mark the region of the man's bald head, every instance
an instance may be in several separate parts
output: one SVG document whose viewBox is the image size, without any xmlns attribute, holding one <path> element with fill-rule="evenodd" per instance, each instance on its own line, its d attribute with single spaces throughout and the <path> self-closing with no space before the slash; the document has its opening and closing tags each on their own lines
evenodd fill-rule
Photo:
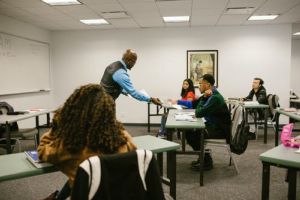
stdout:
<svg viewBox="0 0 300 200">
<path fill-rule="evenodd" d="M 135 64 L 137 59 L 137 55 L 133 50 L 129 49 L 127 49 L 125 53 L 123 55 L 122 59 L 125 63 L 126 64 L 128 69 L 130 70 Z"/>
</svg>

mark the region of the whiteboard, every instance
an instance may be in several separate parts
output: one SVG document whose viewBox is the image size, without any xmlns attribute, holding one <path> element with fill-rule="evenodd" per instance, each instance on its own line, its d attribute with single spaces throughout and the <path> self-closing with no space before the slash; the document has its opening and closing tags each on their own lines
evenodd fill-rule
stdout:
<svg viewBox="0 0 300 200">
<path fill-rule="evenodd" d="M 44 91 L 50 90 L 50 67 L 49 44 L 20 37 L 0 32 L 0 95 L 4 95 L 22 93 Z"/>
</svg>

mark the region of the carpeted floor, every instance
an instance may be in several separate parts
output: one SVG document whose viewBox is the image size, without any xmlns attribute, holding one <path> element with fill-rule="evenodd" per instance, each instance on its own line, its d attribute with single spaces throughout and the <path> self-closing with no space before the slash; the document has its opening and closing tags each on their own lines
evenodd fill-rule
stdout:
<svg viewBox="0 0 300 200">
<path fill-rule="evenodd" d="M 214 164 L 214 168 L 210 171 L 206 171 L 204 175 L 204 187 L 200 187 L 199 182 L 199 172 L 192 171 L 189 163 L 197 157 L 193 155 L 177 155 L 177 200 L 197 200 L 201 199 L 206 200 L 252 200 L 261 199 L 261 180 L 262 168 L 261 163 L 258 158 L 259 154 L 273 147 L 274 147 L 274 134 L 273 129 L 269 128 L 268 133 L 268 144 L 263 144 L 263 130 L 260 128 L 258 139 L 249 141 L 249 145 L 247 150 L 244 154 L 235 156 L 240 172 L 237 176 L 234 166 L 229 166 L 229 155 L 221 148 L 211 147 Z M 60 189 L 67 179 L 61 172 L 47 174 L 21 179 L 10 181 L 0 182 L 0 200 L 31 200 L 42 199 L 57 189 Z M 287 184 L 285 181 L 286 170 L 271 166 L 270 200 L 283 200 L 287 199 Z M 128 126 L 125 128 L 134 136 L 150 134 L 155 135 L 158 128 L 154 127 L 149 134 L 146 127 Z M 32 148 L 32 141 L 23 142 L 23 150 Z M 300 198 L 300 190 L 298 180 L 297 194 L 299 200 Z M 168 193 L 168 187 L 164 185 L 164 190 Z M 299 181 L 299 172 L 298 179 Z"/>
</svg>

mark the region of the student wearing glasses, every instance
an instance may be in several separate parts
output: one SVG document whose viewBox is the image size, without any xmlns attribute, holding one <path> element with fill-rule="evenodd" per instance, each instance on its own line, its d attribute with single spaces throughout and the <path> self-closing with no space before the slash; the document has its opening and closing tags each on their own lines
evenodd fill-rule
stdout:
<svg viewBox="0 0 300 200">
<path fill-rule="evenodd" d="M 202 95 L 195 104 L 195 115 L 198 119 L 204 117 L 207 133 L 204 138 L 219 139 L 225 139 L 229 142 L 230 138 L 231 124 L 230 112 L 225 102 L 223 97 L 214 86 L 215 80 L 213 76 L 209 74 L 204 74 L 200 80 L 199 85 L 199 89 Z M 200 134 L 196 131 L 188 131 L 186 134 L 186 139 L 189 145 L 196 151 L 200 151 Z M 204 169 L 208 170 L 212 169 L 213 165 L 213 161 L 210 152 L 205 152 L 204 159 Z M 200 170 L 200 160 L 198 159 L 192 162 L 191 166 L 193 170 Z"/>
<path fill-rule="evenodd" d="M 128 71 L 129 70 L 131 70 L 134 66 L 137 60 L 137 55 L 133 50 L 129 49 L 127 49 L 125 53 L 123 55 L 122 59 L 111 64 L 106 68 L 100 83 L 108 94 L 110 94 L 115 101 L 118 98 L 121 93 L 125 95 L 129 94 L 134 98 L 140 101 L 151 102 L 157 105 L 161 105 L 161 103 L 158 98 L 149 97 L 139 92 L 134 88 L 129 76 Z"/>
</svg>

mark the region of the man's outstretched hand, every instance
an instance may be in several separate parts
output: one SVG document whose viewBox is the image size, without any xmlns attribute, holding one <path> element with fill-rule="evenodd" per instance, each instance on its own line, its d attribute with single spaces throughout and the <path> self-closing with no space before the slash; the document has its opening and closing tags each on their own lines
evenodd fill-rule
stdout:
<svg viewBox="0 0 300 200">
<path fill-rule="evenodd" d="M 151 97 L 151 100 L 150 101 L 156 105 L 157 105 L 161 106 L 162 104 L 162 102 L 157 98 Z"/>
</svg>

